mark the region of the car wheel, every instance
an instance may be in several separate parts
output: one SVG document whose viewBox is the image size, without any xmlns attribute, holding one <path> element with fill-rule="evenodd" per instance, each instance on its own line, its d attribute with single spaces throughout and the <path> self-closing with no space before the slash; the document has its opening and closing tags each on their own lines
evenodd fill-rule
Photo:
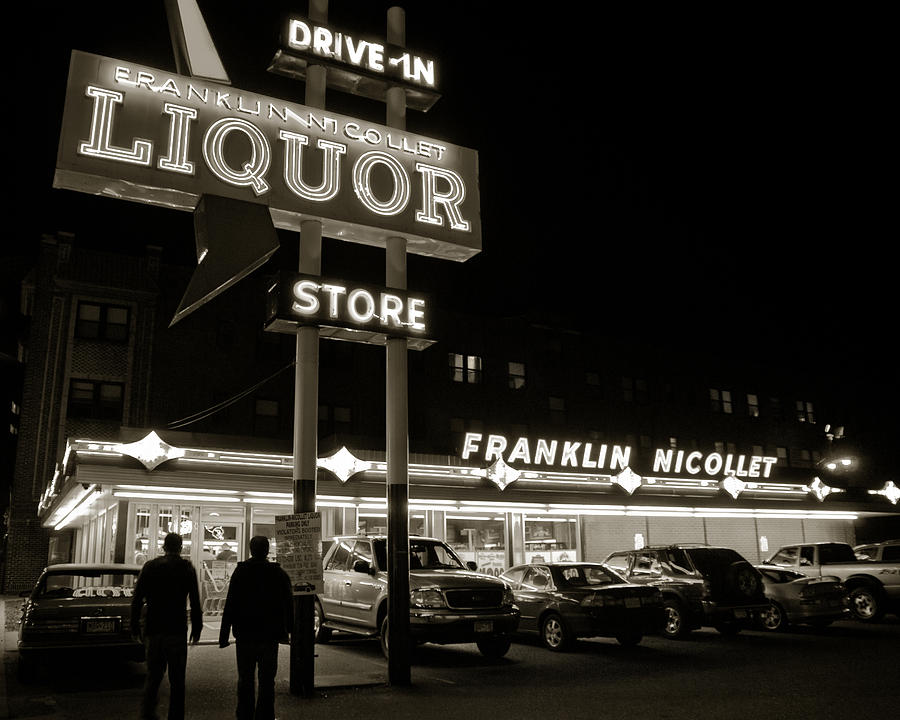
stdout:
<svg viewBox="0 0 900 720">
<path fill-rule="evenodd" d="M 643 634 L 639 631 L 631 630 L 633 631 L 623 632 L 616 635 L 616 638 L 619 644 L 627 647 L 634 646 L 640 643 L 643 638 Z"/>
<path fill-rule="evenodd" d="M 756 571 L 749 562 L 743 560 L 732 563 L 727 572 L 727 578 L 728 586 L 738 597 L 751 598 L 758 593 L 760 582 Z"/>
<path fill-rule="evenodd" d="M 783 630 L 787 624 L 787 619 L 781 607 L 776 603 L 770 602 L 769 607 L 759 615 L 760 624 L 763 629 L 769 631 L 774 631 Z"/>
<path fill-rule="evenodd" d="M 314 626 L 314 637 L 316 643 L 324 644 L 329 642 L 332 636 L 332 629 L 323 625 L 324 615 L 320 602 L 316 599 L 314 606 L 314 616 L 313 620 Z"/>
<path fill-rule="evenodd" d="M 855 619 L 865 622 L 874 622 L 880 620 L 884 613 L 884 609 L 882 605 L 880 596 L 875 590 L 868 586 L 861 586 L 852 590 L 849 595 L 851 611 Z"/>
<path fill-rule="evenodd" d="M 664 600 L 664 614 L 665 620 L 662 630 L 664 636 L 673 639 L 680 639 L 686 637 L 690 631 L 686 622 L 681 604 L 677 600 L 671 599 Z"/>
<path fill-rule="evenodd" d="M 389 658 L 388 629 L 388 619 L 386 613 L 381 622 L 380 631 L 380 641 L 382 652 L 385 658 Z"/>
<path fill-rule="evenodd" d="M 481 654 L 488 658 L 497 659 L 504 657 L 511 646 L 511 642 L 508 636 L 503 635 L 501 636 L 496 636 L 477 641 L 476 644 Z"/>
<path fill-rule="evenodd" d="M 553 651 L 563 651 L 567 649 L 571 642 L 568 631 L 561 618 L 557 613 L 550 613 L 544 617 L 541 623 L 541 640 L 545 647 Z"/>
</svg>

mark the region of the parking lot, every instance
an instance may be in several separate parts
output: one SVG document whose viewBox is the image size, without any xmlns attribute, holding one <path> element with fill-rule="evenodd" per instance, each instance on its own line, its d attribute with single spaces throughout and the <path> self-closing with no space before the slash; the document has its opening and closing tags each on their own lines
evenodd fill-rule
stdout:
<svg viewBox="0 0 900 720">
<path fill-rule="evenodd" d="M 576 718 L 626 716 L 640 718 L 770 718 L 893 717 L 900 695 L 893 677 L 900 662 L 900 621 L 893 614 L 877 625 L 843 620 L 826 629 L 792 628 L 786 632 L 745 631 L 731 638 L 705 628 L 680 641 L 648 636 L 638 647 L 626 648 L 611 639 L 580 640 L 569 653 L 548 652 L 535 639 L 514 643 L 507 656 L 497 661 L 483 657 L 473 645 L 423 646 L 416 651 L 410 687 L 388 687 L 386 663 L 377 640 L 362 640 L 337 633 L 331 643 L 317 646 L 316 694 L 306 701 L 290 695 L 287 647 L 282 648 L 277 684 L 276 708 L 279 718 L 417 718 L 437 712 L 443 718 L 519 717 Z M 73 719 L 124 716 L 137 709 L 144 673 L 141 663 L 111 664 L 95 658 L 89 662 L 52 664 L 29 686 L 18 685 L 15 670 L 14 634 L 7 632 L 4 654 L 6 697 L 0 708 L 10 717 Z M 202 638 L 208 642 L 190 650 L 188 666 L 188 717 L 202 720 L 232 717 L 236 674 L 233 647 L 222 651 L 214 645 L 212 628 Z"/>
</svg>

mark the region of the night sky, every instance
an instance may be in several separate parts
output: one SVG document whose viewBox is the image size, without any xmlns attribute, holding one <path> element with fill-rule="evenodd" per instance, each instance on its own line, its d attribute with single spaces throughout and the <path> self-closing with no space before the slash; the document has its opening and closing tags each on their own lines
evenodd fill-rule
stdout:
<svg viewBox="0 0 900 720">
<path fill-rule="evenodd" d="M 888 72 L 887 20 L 870 13 L 757 6 L 690 10 L 642 5 L 630 12 L 593 9 L 597 3 L 544 4 L 431 0 L 405 3 L 408 47 L 437 59 L 442 97 L 429 113 L 407 112 L 407 130 L 479 151 L 484 252 L 466 264 L 411 259 L 409 287 L 432 278 L 458 290 L 461 305 L 517 314 L 549 301 L 573 322 L 605 332 L 741 352 L 826 373 L 861 398 L 897 385 L 894 352 L 897 324 L 894 196 L 896 145 L 889 109 L 895 81 Z M 36 7 L 30 51 L 18 54 L 16 74 L 29 101 L 17 109 L 18 126 L 28 139 L 14 147 L 27 180 L 13 212 L 24 216 L 13 253 L 33 247 L 42 233 L 73 230 L 81 242 L 142 249 L 146 243 L 165 244 L 167 260 L 190 263 L 194 253 L 191 215 L 51 188 L 70 50 L 78 49 L 175 71 L 162 0 L 127 6 L 109 1 Z M 283 11 L 306 15 L 307 3 L 213 1 L 199 2 L 233 86 L 303 103 L 304 84 L 268 73 Z M 384 37 L 387 2 L 331 0 L 328 23 L 338 29 Z M 385 106 L 330 91 L 327 109 L 383 124 Z M 356 259 L 371 257 L 372 249 L 326 244 L 326 266 L 351 276 Z M 900 426 L 891 410 L 879 422 Z"/>
</svg>

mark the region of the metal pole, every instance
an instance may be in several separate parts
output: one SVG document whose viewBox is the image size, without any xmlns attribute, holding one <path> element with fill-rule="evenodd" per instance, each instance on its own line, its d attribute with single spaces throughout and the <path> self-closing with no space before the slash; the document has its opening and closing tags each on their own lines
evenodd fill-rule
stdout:
<svg viewBox="0 0 900 720">
<path fill-rule="evenodd" d="M 411 684 L 409 626 L 408 488 L 408 389 L 407 342 L 405 338 L 389 338 L 386 343 L 386 433 L 388 529 L 388 678 L 391 685 L 407 685 Z M 389 288 L 407 289 L 406 239 L 399 237 L 388 237 L 386 249 L 386 283 Z M 406 126 L 406 98 L 404 88 L 392 87 L 387 91 L 387 126 L 404 130 Z M 405 14 L 401 7 L 390 7 L 387 14 L 387 42 L 392 44 L 405 47 Z"/>
<path fill-rule="evenodd" d="M 296 342 L 293 455 L 293 509 L 295 513 L 316 511 L 317 438 L 318 430 L 318 356 L 319 328 L 305 326 L 298 329 Z M 315 680 L 314 595 L 303 595 L 294 597 L 294 621 L 290 650 L 290 693 L 308 698 L 313 697 Z M 301 223 L 299 246 L 299 272 L 312 275 L 321 275 L 322 227 L 320 220 L 308 220 Z M 311 65 L 307 68 L 305 95 L 306 106 L 324 109 L 325 103 L 326 71 L 323 66 Z M 328 0 L 309 0 L 309 18 L 323 24 L 327 22 Z"/>
</svg>

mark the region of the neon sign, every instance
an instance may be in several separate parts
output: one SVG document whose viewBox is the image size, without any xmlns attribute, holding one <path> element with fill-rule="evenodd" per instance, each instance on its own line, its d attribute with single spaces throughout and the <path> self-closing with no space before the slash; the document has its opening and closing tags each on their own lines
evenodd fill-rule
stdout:
<svg viewBox="0 0 900 720">
<path fill-rule="evenodd" d="M 297 326 L 306 324 L 346 330 L 356 336 L 338 336 L 338 338 L 381 344 L 386 337 L 404 337 L 418 339 L 410 348 L 423 349 L 433 342 L 424 338 L 427 330 L 426 313 L 429 303 L 425 295 L 402 290 L 347 282 L 297 273 L 283 273 L 278 283 L 269 290 L 269 319 L 265 329 L 281 332 L 296 332 Z M 324 337 L 336 337 L 325 332 Z"/>
<path fill-rule="evenodd" d="M 324 235 L 382 247 L 389 236 L 406 237 L 410 252 L 462 261 L 481 251 L 477 152 L 398 130 L 208 82 L 74 50 L 72 55 L 54 187 L 106 195 L 193 212 L 202 194 L 215 195 L 267 205 L 277 228 L 299 230 L 302 219 L 321 219 Z"/>
<path fill-rule="evenodd" d="M 464 438 L 461 456 L 464 461 L 476 456 L 487 464 L 499 459 L 512 463 L 604 470 L 611 472 L 624 471 L 636 466 L 637 458 L 633 458 L 631 446 L 611 445 L 577 441 L 518 438 L 513 442 L 502 435 L 467 432 Z M 706 454 L 696 451 L 655 449 L 651 469 L 644 471 L 654 475 L 703 475 L 711 477 L 722 476 L 728 480 L 727 486 L 732 489 L 738 485 L 738 478 L 769 478 L 777 461 L 777 457 L 714 452 Z"/>
</svg>

